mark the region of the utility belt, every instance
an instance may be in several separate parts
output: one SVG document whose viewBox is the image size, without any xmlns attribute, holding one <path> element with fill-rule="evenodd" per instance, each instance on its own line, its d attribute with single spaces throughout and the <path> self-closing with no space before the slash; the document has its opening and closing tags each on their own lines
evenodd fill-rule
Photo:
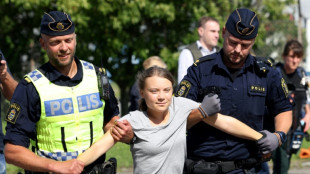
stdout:
<svg viewBox="0 0 310 174">
<path fill-rule="evenodd" d="M 107 161 L 100 163 L 93 163 L 88 166 L 86 166 L 81 174 L 116 174 L 117 166 L 117 161 L 116 159 L 112 157 Z M 50 172 L 41 172 L 25 171 L 25 174 L 50 174 Z M 105 154 L 104 157 L 105 159 Z"/>
<path fill-rule="evenodd" d="M 109 160 L 104 162 L 105 163 L 99 164 L 98 164 L 92 167 L 92 168 L 87 170 L 86 167 L 82 173 L 83 174 L 116 174 L 117 166 L 117 160 L 114 158 L 110 158 Z"/>
<path fill-rule="evenodd" d="M 184 174 L 221 174 L 233 171 L 239 169 L 247 170 L 250 169 L 254 168 L 256 166 L 261 164 L 262 160 L 255 158 L 248 158 L 248 159 L 232 161 L 222 161 L 208 162 L 202 159 L 195 161 L 191 159 L 186 159 L 184 167 Z"/>
</svg>

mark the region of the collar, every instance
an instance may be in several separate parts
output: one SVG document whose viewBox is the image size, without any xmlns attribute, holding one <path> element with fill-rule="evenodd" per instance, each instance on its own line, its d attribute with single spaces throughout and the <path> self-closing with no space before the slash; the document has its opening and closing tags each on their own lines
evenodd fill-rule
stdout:
<svg viewBox="0 0 310 174">
<path fill-rule="evenodd" d="M 243 66 L 242 67 L 240 72 L 242 72 L 249 67 L 254 66 L 254 62 L 255 60 L 254 58 L 250 53 L 247 57 L 245 62 Z M 222 49 L 216 54 L 220 54 L 220 56 L 221 58 L 215 60 L 219 68 L 226 70 L 228 72 L 229 72 L 228 68 L 223 62 L 224 52 L 223 54 L 223 49 Z"/>
<path fill-rule="evenodd" d="M 72 79 L 67 76 L 66 76 L 59 72 L 56 68 L 52 66 L 50 62 L 48 62 L 43 65 L 38 69 L 43 70 L 43 74 L 52 82 L 54 83 L 54 82 L 62 80 L 63 81 L 67 81 L 71 80 L 76 81 L 82 81 L 83 74 L 82 67 L 81 63 L 77 57 L 75 57 L 74 60 L 76 62 L 77 66 L 77 72 L 76 74 Z"/>
<path fill-rule="evenodd" d="M 210 51 L 210 50 L 202 46 L 201 42 L 198 40 L 197 39 L 196 43 L 198 47 L 198 49 L 202 52 L 203 56 L 205 56 L 216 52 L 216 47 L 212 48 L 214 49 Z"/>
</svg>

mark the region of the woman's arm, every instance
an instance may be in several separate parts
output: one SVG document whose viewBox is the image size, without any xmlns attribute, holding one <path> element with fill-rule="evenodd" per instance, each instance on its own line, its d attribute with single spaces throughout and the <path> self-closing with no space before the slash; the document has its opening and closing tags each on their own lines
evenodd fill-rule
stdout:
<svg viewBox="0 0 310 174">
<path fill-rule="evenodd" d="M 116 142 L 111 135 L 111 131 L 107 131 L 102 138 L 101 138 L 88 149 L 83 153 L 80 155 L 79 155 L 77 159 L 85 163 L 85 166 L 89 165 L 102 155 L 107 152 L 110 148 L 114 147 L 113 146 Z"/>
<path fill-rule="evenodd" d="M 233 117 L 220 114 L 219 112 L 217 115 L 208 117 L 202 120 L 204 122 L 224 132 L 240 138 L 251 140 L 255 140 L 254 141 L 261 139 L 263 135 L 260 133 L 251 128 L 242 122 Z"/>
<path fill-rule="evenodd" d="M 251 140 L 255 140 L 255 141 L 259 139 L 263 136 L 262 134 L 256 131 L 240 121 L 234 118 L 235 117 L 228 116 L 218 113 L 214 115 L 204 118 L 201 113 L 198 109 L 194 109 L 190 114 L 188 117 L 187 124 L 187 129 L 191 128 L 193 126 L 199 122 L 202 121 L 208 124 L 213 127 L 231 135 L 241 138 Z"/>
</svg>

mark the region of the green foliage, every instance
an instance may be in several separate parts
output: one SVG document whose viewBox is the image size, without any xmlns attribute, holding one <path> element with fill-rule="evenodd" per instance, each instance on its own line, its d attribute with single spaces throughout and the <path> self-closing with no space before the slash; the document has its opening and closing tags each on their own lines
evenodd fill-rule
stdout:
<svg viewBox="0 0 310 174">
<path fill-rule="evenodd" d="M 279 52 L 285 39 L 276 42 L 279 37 L 279 33 L 283 33 L 282 38 L 296 38 L 296 28 L 289 16 L 282 13 L 284 6 L 298 2 L 294 0 L 276 0 L 270 1 L 264 0 L 260 1 L 246 0 L 172 0 L 168 1 L 158 0 L 77 0 L 73 1 L 63 0 L 6 0 L 0 2 L 1 23 L 0 38 L 3 38 L 0 47 L 8 58 L 11 70 L 18 79 L 31 70 L 31 61 L 35 62 L 35 68 L 47 61 L 47 56 L 41 49 L 38 41 L 39 37 L 39 25 L 44 11 L 57 10 L 68 12 L 76 24 L 76 30 L 78 42 L 76 55 L 80 58 L 90 61 L 97 65 L 101 65 L 101 58 L 104 67 L 111 71 L 112 79 L 121 87 L 121 96 L 122 114 L 127 113 L 129 88 L 135 81 L 134 77 L 138 70 L 142 69 L 141 63 L 148 57 L 154 55 L 160 55 L 168 65 L 168 69 L 176 76 L 178 55 L 181 47 L 198 39 L 196 25 L 200 17 L 205 15 L 214 17 L 219 20 L 221 26 L 224 26 L 228 16 L 235 8 L 247 7 L 257 12 L 260 23 L 259 35 L 253 48 L 256 55 L 268 56 L 275 52 Z M 218 45 L 221 47 L 223 42 L 221 37 Z M 90 44 L 95 46 L 93 50 L 89 48 Z"/>
</svg>

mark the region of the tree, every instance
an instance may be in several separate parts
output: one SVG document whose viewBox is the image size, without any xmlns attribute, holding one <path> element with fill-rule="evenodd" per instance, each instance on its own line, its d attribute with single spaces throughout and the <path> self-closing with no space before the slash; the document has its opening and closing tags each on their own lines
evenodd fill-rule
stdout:
<svg viewBox="0 0 310 174">
<path fill-rule="evenodd" d="M 198 38 L 195 25 L 201 16 L 206 15 L 214 17 L 220 21 L 220 25 L 224 26 L 228 16 L 232 11 L 238 7 L 247 7 L 257 12 L 260 22 L 260 27 L 254 50 L 262 50 L 265 46 L 267 37 L 270 36 L 269 30 L 266 30 L 273 20 L 285 19 L 289 16 L 282 13 L 284 7 L 289 4 L 296 3 L 295 0 L 289 0 L 285 1 L 279 0 L 270 1 L 264 0 L 260 1 L 256 0 L 173 0 L 166 1 L 162 0 L 78 0 L 72 1 L 50 0 L 6 0 L 0 2 L 0 13 L 2 17 L 0 36 L 2 39 L 0 46 L 8 59 L 12 72 L 21 72 L 14 75 L 20 77 L 31 69 L 28 67 L 24 67 L 34 60 L 36 67 L 47 60 L 46 54 L 43 54 L 38 44 L 39 34 L 39 24 L 44 11 L 56 10 L 63 10 L 70 14 L 73 20 L 76 24 L 76 30 L 78 42 L 76 55 L 82 59 L 90 61 L 99 66 L 102 64 L 112 75 L 112 80 L 116 82 L 121 88 L 121 96 L 122 114 L 127 113 L 129 90 L 134 81 L 134 77 L 138 70 L 142 69 L 141 62 L 148 57 L 154 55 L 160 55 L 168 65 L 168 69 L 176 76 L 177 72 L 177 61 L 180 47 L 190 43 L 194 41 Z M 285 33 L 285 28 L 280 29 Z M 222 39 L 220 39 L 220 47 L 222 43 Z M 22 59 L 28 58 L 25 62 Z"/>
</svg>

